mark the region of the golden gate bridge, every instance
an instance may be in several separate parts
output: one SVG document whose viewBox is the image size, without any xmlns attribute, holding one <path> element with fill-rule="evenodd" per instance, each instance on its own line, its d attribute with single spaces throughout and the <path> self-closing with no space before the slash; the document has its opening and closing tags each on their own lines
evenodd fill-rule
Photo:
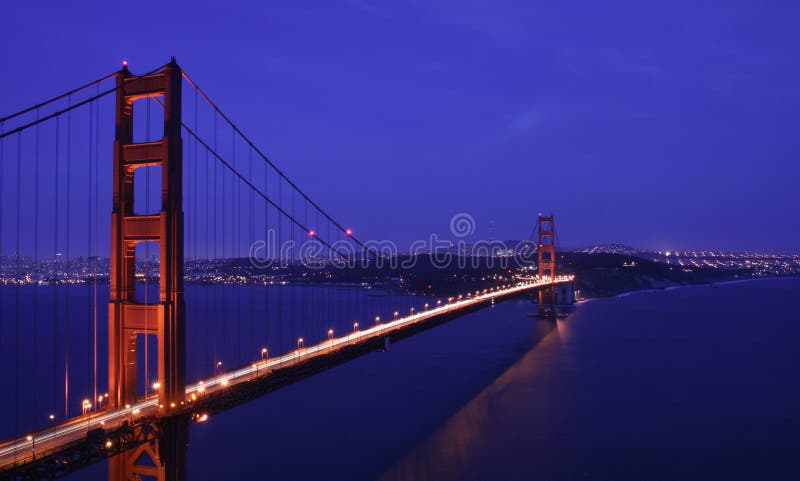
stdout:
<svg viewBox="0 0 800 481">
<path fill-rule="evenodd" d="M 395 278 L 396 270 L 380 270 L 386 254 L 356 236 L 288 178 L 173 60 L 144 75 L 133 75 L 125 63 L 120 70 L 0 119 L 0 352 L 4 352 L 4 398 L 13 400 L 13 409 L 5 409 L 0 454 L 0 479 L 53 479 L 109 458 L 110 479 L 184 479 L 189 422 L 204 422 L 210 416 L 441 323 L 512 297 L 538 292 L 539 317 L 556 317 L 556 286 L 573 283 L 573 276 L 557 275 L 554 217 L 539 215 L 536 224 L 536 275 L 497 269 L 489 284 L 463 284 L 461 292 L 411 297 Z M 253 262 L 253 246 L 265 239 L 258 263 Z M 106 139 L 114 138 L 113 159 L 107 157 Z M 101 122 L 110 112 L 115 122 Z"/>
</svg>

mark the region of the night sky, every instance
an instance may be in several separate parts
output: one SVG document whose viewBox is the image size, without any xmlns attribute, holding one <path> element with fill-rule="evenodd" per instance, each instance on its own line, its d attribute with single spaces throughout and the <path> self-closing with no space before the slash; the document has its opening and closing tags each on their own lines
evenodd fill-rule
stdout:
<svg viewBox="0 0 800 481">
<path fill-rule="evenodd" d="M 466 211 L 477 219 L 476 238 L 527 239 L 538 212 L 555 213 L 561 245 L 577 247 L 602 242 L 617 242 L 653 249 L 710 249 L 800 252 L 799 198 L 800 4 L 791 1 L 547 2 L 480 0 L 469 1 L 343 0 L 268 2 L 40 2 L 9 0 L 3 4 L 0 20 L 1 114 L 10 113 L 113 71 L 127 58 L 133 72 L 144 73 L 176 56 L 179 63 L 294 181 L 364 239 L 393 239 L 405 245 L 432 232 L 446 234 L 452 214 Z M 104 148 L 113 149 L 110 135 Z"/>
</svg>

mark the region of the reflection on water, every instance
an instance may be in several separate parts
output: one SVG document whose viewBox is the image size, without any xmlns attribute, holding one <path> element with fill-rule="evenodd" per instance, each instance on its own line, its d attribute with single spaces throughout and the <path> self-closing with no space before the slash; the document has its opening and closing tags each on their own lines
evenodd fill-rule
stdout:
<svg viewBox="0 0 800 481">
<path fill-rule="evenodd" d="M 800 446 L 800 384 L 795 380 L 800 367 L 800 330 L 795 303 L 800 290 L 799 279 L 778 279 L 717 286 L 701 286 L 633 294 L 623 297 L 593 300 L 581 306 L 523 358 L 383 473 L 381 480 L 567 480 L 584 479 L 647 480 L 702 479 L 797 479 L 796 451 Z"/>
<path fill-rule="evenodd" d="M 521 379 L 534 380 L 543 370 L 550 368 L 548 359 L 553 356 L 552 352 L 562 349 L 558 325 L 564 322 L 559 320 L 558 324 L 550 322 L 541 322 L 536 326 L 541 330 L 549 330 L 539 343 L 522 358 L 448 420 L 435 434 L 406 456 L 381 477 L 381 481 L 408 480 L 450 480 L 483 479 L 471 462 L 492 448 L 492 429 L 505 429 L 496 423 L 509 420 L 502 417 L 501 413 L 520 412 L 515 404 L 521 400 L 519 395 L 510 396 L 509 391 L 519 389 Z M 559 393 L 550 392 L 540 397 L 542 401 L 540 408 L 544 411 L 558 409 Z M 506 472 L 506 466 L 493 467 L 491 474 L 500 479 L 510 479 L 514 471 Z"/>
</svg>

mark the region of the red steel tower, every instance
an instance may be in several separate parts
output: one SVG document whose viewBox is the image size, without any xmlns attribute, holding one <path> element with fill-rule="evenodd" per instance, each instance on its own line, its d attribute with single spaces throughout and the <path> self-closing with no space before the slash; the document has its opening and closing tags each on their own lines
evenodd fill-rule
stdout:
<svg viewBox="0 0 800 481">
<path fill-rule="evenodd" d="M 554 216 L 544 216 L 539 213 L 538 220 L 538 278 L 549 277 L 554 280 L 556 274 L 555 238 L 554 223 Z M 556 314 L 556 290 L 555 286 L 539 289 L 538 296 L 539 303 L 538 308 L 538 316 L 543 317 L 548 315 L 545 306 L 546 299 L 550 301 L 550 311 L 549 315 L 555 318 Z"/>
<path fill-rule="evenodd" d="M 158 73 L 134 77 L 125 66 L 116 76 L 116 129 L 114 146 L 113 207 L 111 222 L 111 246 L 109 324 L 109 408 L 118 408 L 137 402 L 137 337 L 157 336 L 157 383 L 154 387 L 164 414 L 182 403 L 185 397 L 185 315 L 183 273 L 183 248 L 181 98 L 182 72 L 174 59 Z M 185 477 L 185 423 L 182 428 L 180 419 L 166 419 L 163 426 L 167 441 L 144 445 L 139 448 L 116 456 L 110 460 L 110 480 L 139 479 L 143 476 L 159 479 L 181 479 Z M 159 243 L 159 302 L 144 303 L 136 299 L 136 245 L 143 242 Z M 154 97 L 162 98 L 164 112 L 163 136 L 159 141 L 135 143 L 133 139 L 134 121 L 134 101 Z M 134 170 L 148 167 L 161 167 L 161 204 L 158 213 L 134 213 Z"/>
</svg>

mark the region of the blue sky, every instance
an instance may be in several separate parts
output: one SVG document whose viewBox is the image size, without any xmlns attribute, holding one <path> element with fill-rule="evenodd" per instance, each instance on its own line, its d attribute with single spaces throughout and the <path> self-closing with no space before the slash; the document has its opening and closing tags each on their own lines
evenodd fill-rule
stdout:
<svg viewBox="0 0 800 481">
<path fill-rule="evenodd" d="M 404 244 L 433 232 L 446 235 L 451 215 L 468 211 L 477 221 L 476 237 L 527 238 L 538 212 L 555 213 L 561 245 L 620 242 L 648 248 L 800 251 L 798 136 L 800 104 L 800 3 L 754 1 L 593 2 L 342 0 L 278 2 L 139 2 L 139 11 L 129 11 L 119 2 L 26 2 L 9 0 L 0 19 L 2 77 L 0 111 L 6 114 L 116 69 L 124 57 L 134 72 L 144 72 L 176 56 L 180 64 L 295 182 L 363 238 L 392 239 Z"/>
</svg>

